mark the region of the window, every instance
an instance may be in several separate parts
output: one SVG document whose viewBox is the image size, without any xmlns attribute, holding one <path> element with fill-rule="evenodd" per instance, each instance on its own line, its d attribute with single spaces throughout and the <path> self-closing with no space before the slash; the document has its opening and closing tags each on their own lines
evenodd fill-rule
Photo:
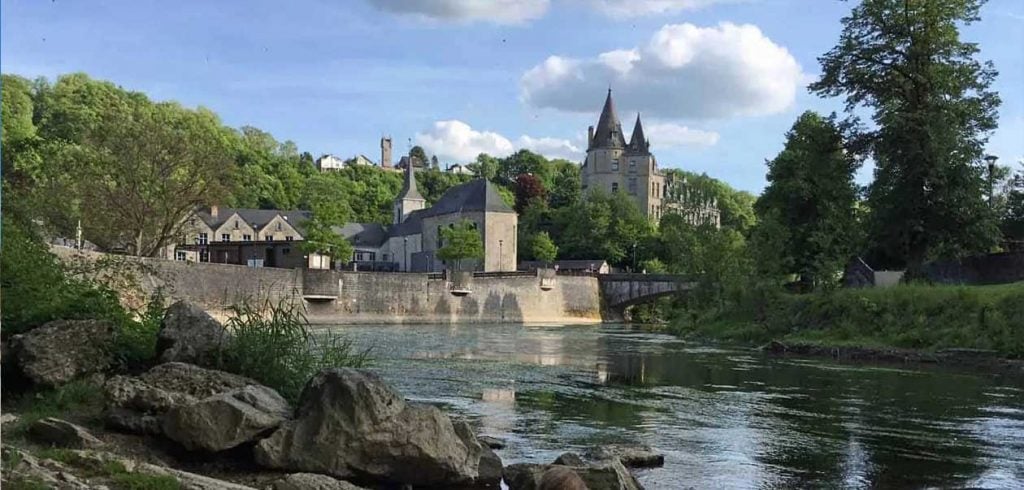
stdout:
<svg viewBox="0 0 1024 490">
<path fill-rule="evenodd" d="M 243 241 L 252 241 L 252 235 L 248 234 L 243 234 Z"/>
<path fill-rule="evenodd" d="M 202 262 L 209 262 L 210 260 L 209 251 L 204 249 L 199 251 L 199 261 Z"/>
<path fill-rule="evenodd" d="M 175 252 L 175 260 L 180 261 L 185 261 L 187 257 L 187 255 L 186 251 L 180 250 Z"/>
<path fill-rule="evenodd" d="M 611 163 L 612 171 L 618 171 L 619 169 L 619 163 L 618 159 L 614 159 Z"/>
<path fill-rule="evenodd" d="M 634 159 L 630 159 L 629 162 L 629 166 L 631 170 L 634 170 L 636 166 L 636 160 Z"/>
<path fill-rule="evenodd" d="M 634 177 L 630 177 L 628 183 L 628 190 L 630 195 L 637 195 L 637 179 Z"/>
<path fill-rule="evenodd" d="M 277 231 L 281 231 L 282 229 L 282 225 L 279 221 L 276 226 Z"/>
<path fill-rule="evenodd" d="M 286 247 L 282 249 L 282 255 L 289 255 L 291 249 L 287 247 Z"/>
<path fill-rule="evenodd" d="M 356 251 L 355 256 L 355 261 L 374 261 L 376 257 L 376 252 Z"/>
<path fill-rule="evenodd" d="M 618 184 L 617 182 L 613 182 L 611 185 L 611 188 L 612 192 L 617 192 L 618 190 Z"/>
<path fill-rule="evenodd" d="M 237 229 L 239 228 L 239 221 L 237 220 L 235 220 L 234 224 L 234 228 Z"/>
<path fill-rule="evenodd" d="M 293 241 L 293 237 L 291 236 L 285 236 L 285 240 L 288 241 Z"/>
<path fill-rule="evenodd" d="M 201 245 L 206 245 L 208 242 L 208 234 L 206 233 L 198 233 L 197 243 Z"/>
<path fill-rule="evenodd" d="M 221 241 L 224 242 L 230 242 L 230 234 L 222 234 L 221 237 Z"/>
<path fill-rule="evenodd" d="M 656 195 L 655 185 L 656 185 L 653 181 L 651 184 L 651 193 L 652 195 Z"/>
<path fill-rule="evenodd" d="M 274 240 L 274 236 L 272 235 L 265 235 L 265 240 L 269 242 L 270 242 Z"/>
</svg>

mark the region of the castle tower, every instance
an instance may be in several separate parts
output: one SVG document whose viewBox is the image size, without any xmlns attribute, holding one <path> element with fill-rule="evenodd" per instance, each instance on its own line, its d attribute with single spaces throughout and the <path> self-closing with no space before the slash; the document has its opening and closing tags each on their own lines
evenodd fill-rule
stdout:
<svg viewBox="0 0 1024 490">
<path fill-rule="evenodd" d="M 623 192 L 628 194 L 636 203 L 642 212 L 653 221 L 659 220 L 663 212 L 662 199 L 665 191 L 664 177 L 657 169 L 655 158 L 649 151 L 649 141 L 645 136 L 639 113 L 629 143 L 625 140 L 610 89 L 609 90 L 597 126 L 588 128 L 588 149 L 581 173 L 581 179 L 584 192 L 599 190 L 606 192 Z"/>
<path fill-rule="evenodd" d="M 418 191 L 414 171 L 414 165 L 406 165 L 405 170 L 403 186 L 399 194 L 394 203 L 393 223 L 398 224 L 404 221 L 412 211 L 423 209 L 425 208 L 425 200 Z M 389 145 L 390 147 L 390 139 L 387 139 Z"/>
<path fill-rule="evenodd" d="M 392 168 L 392 142 L 390 136 L 386 136 L 381 138 L 380 144 L 381 148 L 381 168 Z"/>
</svg>

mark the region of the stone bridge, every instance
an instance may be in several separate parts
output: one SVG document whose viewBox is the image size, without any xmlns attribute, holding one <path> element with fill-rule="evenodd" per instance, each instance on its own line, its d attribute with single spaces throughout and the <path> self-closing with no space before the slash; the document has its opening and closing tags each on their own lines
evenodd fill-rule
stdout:
<svg viewBox="0 0 1024 490">
<path fill-rule="evenodd" d="M 616 274 L 603 274 L 597 275 L 603 302 L 605 307 L 621 311 L 628 307 L 633 305 L 652 301 L 658 298 L 691 290 L 696 286 L 696 282 L 684 276 L 665 274 L 649 274 L 620 273 Z"/>
</svg>

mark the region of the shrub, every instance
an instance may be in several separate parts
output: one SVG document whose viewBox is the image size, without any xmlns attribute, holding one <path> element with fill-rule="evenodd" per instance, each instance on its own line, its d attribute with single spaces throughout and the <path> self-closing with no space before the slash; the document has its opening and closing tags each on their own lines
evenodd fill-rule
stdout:
<svg viewBox="0 0 1024 490">
<path fill-rule="evenodd" d="M 364 367 L 368 362 L 369 349 L 357 352 L 349 339 L 329 331 L 313 333 L 305 316 L 295 305 L 283 301 L 276 303 L 267 300 L 261 303 L 248 300 L 231 307 L 231 317 L 225 325 L 233 334 L 233 341 L 221 357 L 221 369 L 249 377 L 277 390 L 284 397 L 293 401 L 297 399 L 306 383 L 316 372 L 328 367 Z"/>
</svg>

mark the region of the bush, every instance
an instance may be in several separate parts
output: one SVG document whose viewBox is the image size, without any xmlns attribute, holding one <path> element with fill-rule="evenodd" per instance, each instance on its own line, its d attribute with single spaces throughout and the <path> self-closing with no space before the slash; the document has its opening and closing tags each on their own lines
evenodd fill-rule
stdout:
<svg viewBox="0 0 1024 490">
<path fill-rule="evenodd" d="M 273 303 L 268 300 L 257 304 L 250 300 L 231 307 L 232 316 L 225 325 L 233 334 L 233 340 L 222 356 L 221 369 L 252 378 L 276 390 L 283 396 L 292 401 L 296 401 L 307 381 L 321 369 L 333 367 L 364 367 L 368 362 L 369 350 L 356 352 L 351 341 L 344 337 L 328 331 L 313 333 L 305 316 L 296 306 L 286 302 Z"/>
<path fill-rule="evenodd" d="M 0 282 L 0 313 L 2 319 L 0 328 L 4 337 L 23 332 L 52 320 L 63 319 L 103 319 L 121 325 L 130 320 L 129 314 L 122 308 L 114 291 L 88 281 L 70 276 L 58 258 L 48 251 L 48 247 L 30 226 L 4 216 L 2 223 L 3 240 L 0 255 L 0 268 L 2 275 Z"/>
</svg>

